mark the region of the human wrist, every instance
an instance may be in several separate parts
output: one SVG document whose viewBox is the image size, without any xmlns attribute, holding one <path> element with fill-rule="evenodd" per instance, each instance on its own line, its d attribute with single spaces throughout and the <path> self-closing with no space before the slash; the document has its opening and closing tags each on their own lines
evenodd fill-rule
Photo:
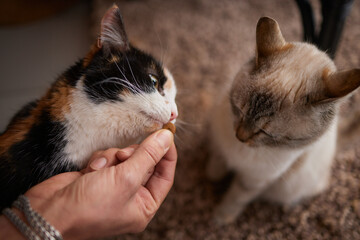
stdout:
<svg viewBox="0 0 360 240">
<path fill-rule="evenodd" d="M 46 221 L 48 223 L 56 229 L 62 235 L 63 239 L 75 239 L 72 233 L 73 227 L 76 221 L 74 218 L 77 214 L 72 214 L 66 209 L 68 209 L 63 199 L 56 196 L 54 196 L 49 199 L 41 199 L 29 196 L 29 200 L 32 208 L 43 217 Z"/>
<path fill-rule="evenodd" d="M 22 234 L 10 220 L 4 215 L 0 215 L 0 229 L 5 230 L 6 228 L 6 231 L 0 231 L 0 239 L 25 239 L 25 238 Z M 21 220 L 25 221 L 25 216 L 18 210 L 14 208 L 11 209 L 19 216 Z"/>
</svg>

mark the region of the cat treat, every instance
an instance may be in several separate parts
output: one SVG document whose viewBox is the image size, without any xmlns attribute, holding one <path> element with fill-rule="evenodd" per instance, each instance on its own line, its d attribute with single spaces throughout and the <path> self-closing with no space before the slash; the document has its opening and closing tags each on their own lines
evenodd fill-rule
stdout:
<svg viewBox="0 0 360 240">
<path fill-rule="evenodd" d="M 170 131 L 174 134 L 175 134 L 176 130 L 176 128 L 174 124 L 170 122 L 169 122 L 165 124 L 162 129 L 166 129 Z"/>
</svg>

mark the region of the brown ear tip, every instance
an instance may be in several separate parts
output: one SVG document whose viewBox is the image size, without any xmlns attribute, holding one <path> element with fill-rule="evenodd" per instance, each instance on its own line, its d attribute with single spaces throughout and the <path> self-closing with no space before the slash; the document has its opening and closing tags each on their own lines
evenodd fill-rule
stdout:
<svg viewBox="0 0 360 240">
<path fill-rule="evenodd" d="M 113 3 L 112 7 L 110 8 L 113 9 L 118 9 L 118 7 L 116 3 Z"/>
<path fill-rule="evenodd" d="M 258 25 L 258 27 L 262 25 L 277 25 L 277 24 L 276 20 L 273 19 L 269 17 L 264 16 L 266 17 L 261 17 L 258 21 L 257 27 Z"/>
<path fill-rule="evenodd" d="M 103 17 L 103 19 L 104 19 L 114 14 L 118 11 L 119 11 L 119 9 L 117 5 L 117 4 L 114 3 L 110 8 L 108 8 Z"/>
</svg>

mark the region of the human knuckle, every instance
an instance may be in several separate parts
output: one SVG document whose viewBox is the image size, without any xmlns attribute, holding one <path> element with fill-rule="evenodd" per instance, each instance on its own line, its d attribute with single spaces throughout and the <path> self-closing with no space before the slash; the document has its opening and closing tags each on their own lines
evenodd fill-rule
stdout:
<svg viewBox="0 0 360 240">
<path fill-rule="evenodd" d="M 143 214 L 144 218 L 148 221 L 150 221 L 155 214 L 158 209 L 158 205 L 157 205 L 156 201 L 149 201 L 144 205 Z"/>
<path fill-rule="evenodd" d="M 137 178 L 133 172 L 134 171 L 129 171 L 125 173 L 123 173 L 122 178 L 123 183 L 124 185 L 129 187 L 130 188 L 135 185 L 136 185 L 137 181 Z"/>
</svg>

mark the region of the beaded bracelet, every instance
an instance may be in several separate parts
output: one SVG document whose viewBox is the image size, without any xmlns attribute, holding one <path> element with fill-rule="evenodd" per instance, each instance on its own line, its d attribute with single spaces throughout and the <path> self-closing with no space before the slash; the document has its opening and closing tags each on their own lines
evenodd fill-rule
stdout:
<svg viewBox="0 0 360 240">
<path fill-rule="evenodd" d="M 9 208 L 4 209 L 3 213 L 17 228 L 26 238 L 33 240 L 38 240 L 42 239 L 51 240 L 61 240 L 63 239 L 60 233 L 43 218 L 40 214 L 33 210 L 27 197 L 21 194 L 15 202 L 14 202 L 12 206 L 18 209 L 23 212 L 27 220 L 30 225 L 30 227 L 24 222 Z"/>
</svg>

